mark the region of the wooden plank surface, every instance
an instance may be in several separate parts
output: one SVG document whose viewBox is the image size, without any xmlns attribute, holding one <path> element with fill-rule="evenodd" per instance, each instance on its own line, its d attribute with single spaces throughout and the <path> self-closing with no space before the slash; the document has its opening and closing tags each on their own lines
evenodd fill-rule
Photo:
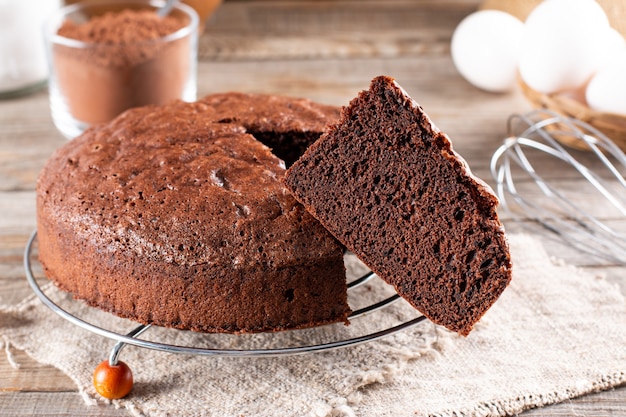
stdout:
<svg viewBox="0 0 626 417">
<path fill-rule="evenodd" d="M 456 24 L 479 5 L 478 0 L 325 0 L 297 1 L 227 1 L 210 21 L 200 43 L 198 86 L 199 95 L 230 90 L 281 94 L 306 97 L 329 104 L 344 105 L 378 74 L 393 75 L 412 96 L 418 100 L 439 127 L 452 137 L 455 148 L 465 157 L 475 173 L 490 182 L 489 159 L 506 135 L 506 119 L 510 113 L 527 111 L 530 107 L 520 94 L 494 95 L 476 90 L 457 75 L 449 55 L 450 36 Z M 38 171 L 51 153 L 66 141 L 53 126 L 48 108 L 47 91 L 41 91 L 33 95 L 0 101 L 0 304 L 14 304 L 30 294 L 22 268 L 22 252 L 28 236 L 35 226 L 34 189 Z M 55 368 L 37 363 L 22 352 L 10 349 L 14 360 L 22 366 L 15 370 L 0 352 L 0 416 L 59 416 L 63 415 L 104 416 L 129 415 L 126 411 L 104 406 L 87 407 L 70 379 Z M 626 386 L 526 412 L 524 416 L 626 416 Z M 555 243 L 548 249 L 568 261 L 605 275 L 626 293 L 626 269 L 618 265 L 604 265 L 593 259 L 582 257 L 570 248 Z M 551 168 L 550 161 L 540 161 L 554 180 L 576 189 L 577 183 L 573 176 Z M 526 226 L 504 215 L 509 231 L 524 230 Z M 606 212 L 616 228 L 626 229 L 625 221 Z M 581 203 L 593 206 L 593 202 L 582 198 Z"/>
</svg>

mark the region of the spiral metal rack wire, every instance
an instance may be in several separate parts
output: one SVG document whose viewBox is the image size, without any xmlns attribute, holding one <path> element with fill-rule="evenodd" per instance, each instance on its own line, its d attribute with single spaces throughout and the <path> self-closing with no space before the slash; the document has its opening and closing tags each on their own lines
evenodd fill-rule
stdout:
<svg viewBox="0 0 626 417">
<path fill-rule="evenodd" d="M 33 249 L 37 234 L 35 230 L 30 237 L 27 243 L 24 254 L 24 263 L 27 279 L 34 292 L 42 302 L 54 312 L 71 323 L 96 334 L 113 340 L 117 342 L 110 352 L 109 363 L 115 365 L 122 349 L 128 345 L 176 354 L 229 357 L 264 357 L 297 355 L 332 350 L 360 344 L 380 339 L 416 325 L 425 320 L 424 316 L 420 315 L 391 327 L 354 337 L 345 338 L 317 344 L 303 345 L 275 348 L 245 349 L 233 349 L 209 348 L 168 344 L 139 338 L 142 334 L 150 329 L 152 325 L 139 325 L 126 334 L 119 333 L 89 322 L 72 314 L 49 298 L 39 285 L 33 273 L 31 260 Z M 386 307 L 398 300 L 399 296 L 395 294 L 352 312 L 348 319 L 352 320 Z M 373 272 L 369 272 L 347 284 L 350 291 L 369 281 L 376 276 Z"/>
</svg>

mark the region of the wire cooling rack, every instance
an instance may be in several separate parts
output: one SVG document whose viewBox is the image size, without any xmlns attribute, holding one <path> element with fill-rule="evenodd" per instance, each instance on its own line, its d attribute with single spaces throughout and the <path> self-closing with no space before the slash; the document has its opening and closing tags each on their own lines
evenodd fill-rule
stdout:
<svg viewBox="0 0 626 417">
<path fill-rule="evenodd" d="M 38 232 L 34 231 L 29 238 L 24 253 L 24 265 L 27 279 L 34 292 L 42 302 L 54 312 L 73 324 L 96 334 L 117 341 L 109 356 L 109 362 L 113 365 L 117 364 L 121 350 L 127 345 L 132 345 L 143 348 L 178 354 L 227 357 L 270 357 L 296 355 L 326 351 L 352 346 L 380 339 L 411 327 L 415 326 L 426 319 L 421 315 L 406 320 L 396 325 L 372 332 L 352 337 L 345 337 L 339 331 L 332 340 L 319 343 L 280 347 L 263 347 L 252 349 L 213 348 L 178 345 L 140 338 L 152 325 L 138 325 L 129 332 L 124 334 L 108 329 L 71 313 L 65 308 L 52 300 L 41 288 L 33 272 L 33 250 Z M 348 319 L 352 320 L 368 315 L 389 306 L 400 298 L 397 293 L 372 302 L 352 312 Z M 377 277 L 373 272 L 368 272 L 348 283 L 349 293 L 368 282 Z M 293 330 L 289 332 L 297 332 L 301 330 Z M 180 332 L 185 330 L 171 330 Z M 332 338 L 333 332 L 329 332 Z"/>
</svg>

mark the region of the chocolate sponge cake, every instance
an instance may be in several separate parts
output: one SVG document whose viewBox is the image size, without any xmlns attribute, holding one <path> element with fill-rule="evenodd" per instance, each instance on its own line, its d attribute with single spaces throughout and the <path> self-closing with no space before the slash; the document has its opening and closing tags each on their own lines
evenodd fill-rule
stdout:
<svg viewBox="0 0 626 417">
<path fill-rule="evenodd" d="M 263 94 L 251 94 L 235 92 L 213 94 L 205 97 L 199 101 L 211 106 L 215 112 L 216 121 L 239 124 L 257 139 L 272 149 L 273 154 L 284 160 L 288 167 L 298 159 L 311 144 L 317 140 L 328 124 L 336 122 L 339 118 L 339 107 L 317 103 L 307 99 Z"/>
<path fill-rule="evenodd" d="M 42 170 L 37 183 L 37 209 L 39 256 L 46 275 L 60 287 L 91 305 L 143 323 L 207 332 L 257 332 L 299 328 L 346 320 L 348 314 L 343 249 L 333 236 L 298 203 L 280 182 L 285 170 L 284 163 L 232 118 L 228 122 L 215 107 L 203 102 L 191 103 L 176 102 L 162 107 L 151 106 L 129 110 L 111 122 L 90 129 L 55 152 Z M 282 114 L 276 124 L 286 123 Z M 262 117 L 271 126 L 272 120 Z"/>
<path fill-rule="evenodd" d="M 368 91 L 364 91 L 343 110 L 341 120 L 330 128 L 287 172 L 284 180 L 286 185 L 314 216 L 349 249 L 382 278 L 395 287 L 398 293 L 431 320 L 466 336 L 473 326 L 500 295 L 511 279 L 511 265 L 507 242 L 496 212 L 498 200 L 489 187 L 471 174 L 463 159 L 454 152 L 449 138 L 437 129 L 419 105 L 391 78 L 382 76 L 374 79 Z"/>
</svg>

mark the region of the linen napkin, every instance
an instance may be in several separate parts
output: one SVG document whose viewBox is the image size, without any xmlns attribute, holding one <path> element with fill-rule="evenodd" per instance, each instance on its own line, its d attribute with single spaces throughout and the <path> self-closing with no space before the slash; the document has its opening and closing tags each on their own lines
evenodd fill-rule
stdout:
<svg viewBox="0 0 626 417">
<path fill-rule="evenodd" d="M 504 416 L 626 383 L 626 302 L 618 287 L 599 276 L 578 270 L 548 256 L 537 239 L 527 235 L 509 235 L 513 260 L 513 280 L 501 297 L 475 327 L 468 337 L 462 337 L 427 321 L 383 339 L 332 351 L 285 357 L 238 358 L 172 354 L 131 346 L 126 346 L 119 357 L 133 368 L 135 385 L 130 395 L 122 400 L 108 401 L 98 396 L 91 384 L 91 375 L 98 363 L 108 357 L 113 341 L 76 327 L 47 308 L 34 294 L 17 305 L 0 305 L 0 339 L 12 349 L 22 349 L 39 362 L 55 366 L 71 377 L 88 403 L 103 401 L 126 409 L 134 416 L 424 416 Z M 187 346 L 243 349 L 312 344 L 364 334 L 398 324 L 417 315 L 404 301 L 399 303 L 357 319 L 348 327 L 341 324 L 321 328 L 264 335 L 207 335 L 157 328 L 150 328 L 143 337 L 160 342 Z M 53 286 L 44 284 L 45 292 L 56 302 L 68 305 L 71 312 L 91 322 L 121 333 L 129 332 L 137 325 L 74 301 Z M 350 294 L 351 304 L 367 303 L 392 292 L 386 284 L 377 280 Z M 359 270 L 359 264 L 351 260 L 349 269 Z"/>
</svg>

